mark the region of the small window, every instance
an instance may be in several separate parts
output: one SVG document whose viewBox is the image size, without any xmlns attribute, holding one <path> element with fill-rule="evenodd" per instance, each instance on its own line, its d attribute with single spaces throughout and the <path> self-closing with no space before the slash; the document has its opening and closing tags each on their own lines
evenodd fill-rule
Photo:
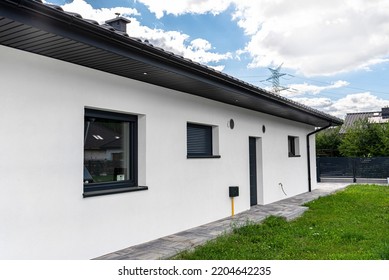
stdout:
<svg viewBox="0 0 389 280">
<path fill-rule="evenodd" d="M 137 186 L 137 116 L 85 109 L 84 130 L 84 197 L 129 191 L 140 190 Z"/>
<path fill-rule="evenodd" d="M 218 155 L 214 155 L 215 145 L 214 141 L 215 139 L 214 134 L 216 130 L 213 126 L 188 123 L 187 126 L 187 158 L 205 158 L 214 157 L 218 158 Z"/>
<path fill-rule="evenodd" d="M 300 156 L 299 152 L 299 137 L 292 136 L 288 136 L 288 156 L 291 157 L 298 157 Z"/>
</svg>

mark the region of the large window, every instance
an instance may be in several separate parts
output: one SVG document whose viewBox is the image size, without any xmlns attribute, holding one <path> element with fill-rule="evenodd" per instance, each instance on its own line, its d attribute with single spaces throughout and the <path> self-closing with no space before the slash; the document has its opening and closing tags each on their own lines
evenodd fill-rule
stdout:
<svg viewBox="0 0 389 280">
<path fill-rule="evenodd" d="M 137 185 L 137 116 L 101 111 L 89 109 L 85 109 L 84 130 L 84 197 L 137 190 L 141 189 Z"/>
<path fill-rule="evenodd" d="M 215 139 L 216 129 L 217 128 L 212 126 L 189 123 L 187 123 L 187 158 L 219 158 L 220 156 L 215 153 L 217 146 Z"/>
</svg>

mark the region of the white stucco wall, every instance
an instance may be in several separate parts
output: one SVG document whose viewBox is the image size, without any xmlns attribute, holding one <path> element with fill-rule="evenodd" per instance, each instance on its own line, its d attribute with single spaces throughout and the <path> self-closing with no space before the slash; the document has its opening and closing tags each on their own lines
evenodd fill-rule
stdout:
<svg viewBox="0 0 389 280">
<path fill-rule="evenodd" d="M 248 143 L 249 136 L 260 138 L 262 159 L 263 192 L 258 190 L 258 202 L 266 204 L 286 198 L 278 184 L 282 183 L 288 197 L 308 191 L 306 148 L 306 134 L 312 131 L 313 127 L 166 89 L 43 57 L 0 46 L 0 127 L 1 131 L 0 144 L 0 259 L 89 259 L 117 250 L 213 221 L 231 215 L 228 186 L 240 186 L 240 196 L 235 199 L 235 213 L 250 209 Z M 84 111 L 85 107 L 139 115 L 139 185 L 147 185 L 149 190 L 87 198 L 82 198 Z M 186 159 L 186 125 L 188 121 L 218 126 L 220 159 Z M 299 137 L 301 157 L 288 158 L 287 135 Z M 236 122 L 233 131 L 226 125 L 231 118 Z M 262 125 L 266 125 L 266 132 L 262 133 Z"/>
</svg>

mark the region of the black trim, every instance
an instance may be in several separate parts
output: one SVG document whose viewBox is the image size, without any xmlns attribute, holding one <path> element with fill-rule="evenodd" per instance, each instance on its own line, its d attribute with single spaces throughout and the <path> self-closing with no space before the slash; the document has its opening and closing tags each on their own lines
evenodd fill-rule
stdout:
<svg viewBox="0 0 389 280">
<path fill-rule="evenodd" d="M 250 206 L 253 206 L 258 204 L 258 197 L 257 199 L 258 191 L 258 185 L 257 180 L 258 176 L 257 165 L 257 138 L 253 137 L 249 137 L 249 171 L 250 201 Z"/>
<path fill-rule="evenodd" d="M 135 187 L 130 187 L 115 189 L 108 190 L 92 191 L 85 193 L 83 193 L 83 197 L 85 198 L 98 196 L 115 194 L 139 191 L 148 190 L 148 187 L 146 186 L 133 186 Z"/>
<path fill-rule="evenodd" d="M 84 183 L 83 192 L 83 196 L 86 197 L 100 195 L 138 190 L 138 165 L 138 145 L 137 122 L 138 118 L 136 115 L 132 115 L 106 111 L 93 109 L 89 109 L 85 108 L 85 114 L 84 118 L 85 122 L 92 121 L 96 119 L 117 121 L 129 123 L 129 145 L 128 150 L 130 157 L 129 156 L 128 168 L 129 176 L 128 180 L 122 181 L 115 181 L 100 183 Z"/>
<path fill-rule="evenodd" d="M 221 156 L 219 155 L 212 155 L 210 156 L 206 155 L 187 155 L 187 158 L 190 159 L 195 159 L 210 158 L 221 158 Z"/>
<path fill-rule="evenodd" d="M 112 112 L 94 109 L 85 108 L 85 116 L 95 118 L 106 119 L 108 118 L 113 120 L 122 121 L 137 122 L 138 117 L 136 115 L 132 115 L 121 113 Z"/>
</svg>

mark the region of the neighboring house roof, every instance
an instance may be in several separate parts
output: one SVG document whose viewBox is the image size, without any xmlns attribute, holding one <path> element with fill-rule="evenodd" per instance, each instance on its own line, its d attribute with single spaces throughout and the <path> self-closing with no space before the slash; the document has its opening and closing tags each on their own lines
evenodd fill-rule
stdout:
<svg viewBox="0 0 389 280">
<path fill-rule="evenodd" d="M 346 133 L 347 130 L 354 125 L 357 121 L 362 120 L 367 118 L 370 123 L 384 123 L 389 121 L 389 117 L 388 119 L 386 113 L 387 112 L 387 108 L 383 108 L 382 111 L 367 112 L 351 113 L 347 113 L 344 123 L 341 128 L 339 132 L 340 133 Z"/>
<path fill-rule="evenodd" d="M 162 49 L 136 38 L 131 38 L 125 33 L 117 30 L 106 24 L 99 25 L 96 21 L 84 19 L 78 14 L 63 11 L 61 7 L 43 3 L 38 1 L 2 0 L 0 4 L 0 44 L 57 59 L 160 86 L 244 108 L 319 127 L 342 124 L 342 120 L 332 116 L 265 90 L 226 74 Z"/>
</svg>

